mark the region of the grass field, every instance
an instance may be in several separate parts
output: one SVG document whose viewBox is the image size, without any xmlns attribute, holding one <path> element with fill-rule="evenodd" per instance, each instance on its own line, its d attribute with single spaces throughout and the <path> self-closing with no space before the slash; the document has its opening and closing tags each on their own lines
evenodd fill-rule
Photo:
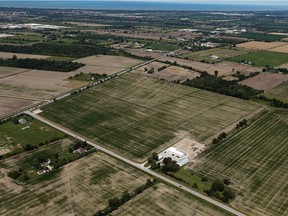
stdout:
<svg viewBox="0 0 288 216">
<path fill-rule="evenodd" d="M 262 66 L 264 67 L 268 65 L 271 66 L 278 66 L 284 64 L 288 62 L 288 54 L 276 52 L 264 51 L 258 51 L 260 52 L 249 53 L 251 54 L 242 55 L 238 57 L 228 59 L 230 60 L 228 61 L 239 62 L 243 60 L 246 61 L 250 61 L 256 65 L 257 66 Z"/>
<path fill-rule="evenodd" d="M 266 92 L 265 93 L 264 95 L 270 98 L 276 98 L 283 101 L 288 102 L 288 82 L 285 82 L 280 85 Z"/>
<path fill-rule="evenodd" d="M 0 153 L 4 152 L 17 151 L 21 149 L 28 144 L 35 146 L 49 141 L 53 139 L 64 137 L 65 134 L 53 128 L 42 123 L 37 120 L 33 119 L 33 120 L 26 124 L 25 125 L 21 124 L 16 125 L 11 121 L 0 125 Z"/>
<path fill-rule="evenodd" d="M 205 173 L 221 179 L 225 178 L 230 178 L 235 187 L 239 188 L 243 193 L 244 196 L 234 201 L 233 205 L 251 215 L 287 215 L 288 203 L 287 195 L 288 183 L 288 167 L 287 163 L 288 157 L 288 112 L 281 110 L 276 110 L 272 111 L 266 111 L 260 116 L 248 127 L 233 135 L 226 141 L 206 151 L 203 156 L 202 161 L 196 168 Z"/>
<path fill-rule="evenodd" d="M 149 78 L 143 76 L 132 74 L 127 74 L 96 87 L 58 102 L 50 105 L 44 108 L 43 116 L 93 140 L 132 159 L 144 160 L 154 150 L 159 150 L 180 140 L 185 137 L 191 137 L 201 142 L 209 138 L 222 129 L 239 120 L 259 107 L 254 103 L 205 91 Z"/>
<path fill-rule="evenodd" d="M 180 48 L 179 47 L 179 46 L 171 44 L 162 43 L 160 42 L 156 42 L 151 44 L 150 44 L 146 47 L 149 49 L 157 50 L 168 51 L 174 51 Z"/>
<path fill-rule="evenodd" d="M 32 152 L 19 155 L 0 161 L 0 215 L 4 216 L 25 214 L 26 215 L 92 215 L 101 209 L 107 207 L 109 199 L 121 196 L 123 192 L 127 191 L 131 192 L 138 187 L 145 183 L 148 176 L 137 170 L 104 154 L 97 152 L 66 165 L 60 169 L 42 176 L 31 184 L 25 185 L 18 185 L 6 176 L 8 171 L 16 169 L 20 165 L 41 152 L 58 152 L 67 147 L 67 144 L 56 143 L 54 146 L 47 146 Z"/>
<path fill-rule="evenodd" d="M 161 216 L 163 215 L 168 216 L 185 216 L 189 215 L 206 216 L 230 215 L 227 213 L 219 210 L 207 204 L 201 202 L 192 197 L 188 197 L 183 193 L 178 191 L 163 184 L 159 184 L 149 189 L 127 203 L 111 215 L 118 216 L 124 216 L 128 215 L 133 216 L 148 216 L 146 215 Z"/>
<path fill-rule="evenodd" d="M 216 48 L 214 49 L 210 49 L 202 51 L 195 52 L 191 52 L 183 54 L 182 57 L 187 58 L 191 60 L 197 61 L 201 61 L 204 60 L 208 62 L 218 62 L 222 60 L 216 59 L 214 59 L 210 56 L 213 55 L 217 56 L 220 58 L 225 60 L 226 59 L 243 55 L 248 53 L 248 51 L 243 49 L 232 49 L 220 48 Z"/>
<path fill-rule="evenodd" d="M 259 33 L 248 32 L 239 34 L 235 35 L 238 37 L 242 37 L 250 39 L 253 39 L 257 41 L 265 41 L 270 42 L 280 40 L 283 38 L 287 37 L 286 36 L 280 35 L 274 35 L 272 34 L 260 33 Z"/>
</svg>

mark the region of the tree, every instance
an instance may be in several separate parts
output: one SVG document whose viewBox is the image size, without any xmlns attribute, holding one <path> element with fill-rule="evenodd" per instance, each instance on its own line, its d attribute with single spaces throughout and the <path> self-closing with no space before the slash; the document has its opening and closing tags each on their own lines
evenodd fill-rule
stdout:
<svg viewBox="0 0 288 216">
<path fill-rule="evenodd" d="M 117 209 L 119 207 L 120 203 L 120 202 L 119 198 L 112 198 L 114 199 L 110 199 L 109 202 L 109 207 L 113 209 Z"/>
<path fill-rule="evenodd" d="M 215 144 L 216 144 L 220 141 L 216 138 L 213 138 L 213 139 L 212 143 Z"/>
<path fill-rule="evenodd" d="M 153 152 L 152 155 L 153 160 L 154 160 L 158 161 L 159 157 L 158 159 L 158 154 L 155 152 Z"/>
<path fill-rule="evenodd" d="M 145 184 L 146 187 L 149 187 L 154 183 L 150 180 L 152 179 L 147 179 L 146 183 Z"/>
<path fill-rule="evenodd" d="M 12 60 L 17 60 L 17 56 L 15 55 L 13 55 L 12 58 Z"/>
<path fill-rule="evenodd" d="M 242 122 L 245 127 L 247 124 L 247 120 L 245 119 L 243 119 Z"/>
<path fill-rule="evenodd" d="M 227 187 L 224 189 L 224 190 L 223 194 L 226 199 L 229 200 L 233 200 L 236 196 L 235 192 L 231 189 Z"/>
<path fill-rule="evenodd" d="M 225 178 L 223 181 L 224 184 L 228 185 L 232 184 L 231 183 L 230 179 Z"/>
<path fill-rule="evenodd" d="M 218 179 L 217 179 L 213 181 L 211 189 L 213 191 L 223 191 L 225 187 L 224 183 L 220 180 Z"/>
<path fill-rule="evenodd" d="M 218 77 L 218 73 L 220 73 L 216 70 L 215 69 L 214 74 L 216 78 Z"/>
<path fill-rule="evenodd" d="M 151 169 L 156 170 L 157 169 L 157 165 L 155 161 L 152 161 L 151 165 Z"/>
<path fill-rule="evenodd" d="M 121 199 L 121 203 L 124 203 L 130 200 L 131 198 L 131 196 L 128 191 L 125 191 L 122 195 Z"/>
<path fill-rule="evenodd" d="M 21 172 L 17 171 L 12 171 L 8 173 L 7 176 L 11 178 L 16 179 L 21 175 Z"/>
<path fill-rule="evenodd" d="M 191 186 L 195 189 L 198 189 L 198 185 L 199 184 L 195 183 Z"/>
</svg>

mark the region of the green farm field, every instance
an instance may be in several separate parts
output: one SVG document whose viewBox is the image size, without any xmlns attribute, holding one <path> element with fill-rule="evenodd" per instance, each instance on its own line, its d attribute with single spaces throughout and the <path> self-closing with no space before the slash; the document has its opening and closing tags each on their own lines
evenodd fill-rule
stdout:
<svg viewBox="0 0 288 216">
<path fill-rule="evenodd" d="M 288 103 L 288 82 L 285 82 L 276 87 L 272 89 L 265 92 L 264 95 L 269 98 L 276 98 L 283 101 Z"/>
<path fill-rule="evenodd" d="M 283 110 L 275 110 L 273 111 L 265 111 L 254 120 L 249 126 L 234 134 L 222 143 L 209 149 L 203 153 L 199 163 L 195 168 L 204 174 L 222 179 L 229 178 L 232 182 L 234 187 L 244 194 L 232 203 L 235 207 L 251 215 L 287 215 L 288 201 L 287 197 L 288 181 L 288 167 L 287 163 L 288 157 L 288 112 Z"/>
<path fill-rule="evenodd" d="M 168 51 L 174 51 L 180 48 L 179 47 L 179 46 L 171 44 L 163 43 L 159 42 L 155 42 L 150 44 L 146 47 L 149 49 L 159 50 Z"/>
<path fill-rule="evenodd" d="M 211 55 L 215 55 L 223 59 L 223 60 L 234 57 L 240 56 L 248 53 L 250 52 L 244 49 L 234 49 L 220 48 L 216 48 L 214 49 L 210 49 L 202 51 L 185 53 L 185 54 L 182 55 L 183 58 L 187 58 L 191 60 L 197 61 L 201 61 L 204 60 L 210 62 L 218 62 L 221 60 L 215 59 L 215 60 L 211 58 Z"/>
<path fill-rule="evenodd" d="M 251 39 L 258 41 L 262 41 L 271 42 L 275 41 L 280 40 L 283 38 L 285 38 L 285 36 L 281 35 L 277 35 L 262 33 L 247 32 L 239 34 L 238 34 L 235 36 L 240 37 Z"/>
<path fill-rule="evenodd" d="M 288 62 L 288 54 L 278 52 L 264 51 L 259 51 L 257 52 L 256 52 L 239 56 L 234 58 L 230 58 L 229 61 L 238 62 L 245 60 L 243 61 L 250 61 L 256 65 L 257 66 L 264 67 L 268 65 L 271 66 L 278 66 L 284 64 Z"/>
<path fill-rule="evenodd" d="M 88 90 L 52 104 L 44 108 L 42 115 L 47 118 L 93 140 L 106 147 L 134 160 L 141 161 L 145 160 L 152 151 L 159 151 L 175 143 L 186 136 L 202 142 L 208 139 L 210 143 L 213 135 L 230 125 L 238 121 L 251 112 L 257 110 L 260 106 L 252 102 L 237 99 L 206 91 L 158 80 L 148 78 L 134 74 L 127 74 L 100 85 Z"/>
<path fill-rule="evenodd" d="M 168 216 L 185 216 L 189 215 L 206 216 L 220 216 L 229 215 L 229 214 L 214 207 L 200 201 L 177 190 L 169 187 L 163 184 L 158 184 L 154 186 L 136 197 L 124 205 L 116 211 L 111 214 L 114 216 L 127 216 L 125 215 L 134 216 L 148 216 L 146 215 L 161 216 L 163 215 Z"/>
<path fill-rule="evenodd" d="M 24 213 L 27 215 L 83 215 L 92 215 L 98 211 L 107 207 L 109 199 L 116 197 L 120 197 L 126 191 L 131 192 L 145 183 L 149 176 L 123 163 L 100 152 L 96 152 L 68 164 L 60 169 L 43 175 L 34 181 L 26 185 L 18 185 L 10 178 L 6 176 L 8 172 L 16 169 L 21 166 L 26 166 L 29 162 L 28 160 L 32 159 L 39 155 L 58 153 L 62 151 L 68 147 L 66 142 L 55 142 L 54 144 L 46 146 L 31 152 L 21 154 L 16 157 L 11 157 L 0 161 L 0 215 L 4 216 L 17 215 Z"/>
<path fill-rule="evenodd" d="M 11 121 L 0 125 L 0 147 L 1 153 L 0 155 L 11 152 L 15 152 L 22 151 L 26 145 L 37 146 L 41 143 L 49 142 L 52 140 L 63 138 L 65 134 L 37 120 L 33 119 L 34 120 L 29 120 L 27 124 L 15 124 Z M 30 119 L 32 118 L 27 118 Z"/>
</svg>

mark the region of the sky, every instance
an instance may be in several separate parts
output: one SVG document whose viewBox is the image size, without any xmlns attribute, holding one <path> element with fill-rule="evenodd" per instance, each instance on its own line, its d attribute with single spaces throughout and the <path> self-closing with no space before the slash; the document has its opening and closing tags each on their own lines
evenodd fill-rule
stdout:
<svg viewBox="0 0 288 216">
<path fill-rule="evenodd" d="M 223 3 L 228 4 L 241 4 L 262 5 L 288 5 L 288 0 L 244 0 L 239 0 L 235 1 L 229 0 L 177 0 L 177 3 L 208 3 L 219 4 Z M 105 0 L 108 1 L 139 1 L 146 2 L 144 1 L 151 2 L 175 2 L 175 0 Z M 46 0 L 9 0 L 12 1 L 48 1 Z M 49 0 L 52 1 L 82 1 L 80 0 Z M 98 1 L 96 0 L 83 0 L 86 1 Z M 97 0 L 100 1 L 102 0 Z M 2 0 L 4 1 L 6 0 Z"/>
</svg>

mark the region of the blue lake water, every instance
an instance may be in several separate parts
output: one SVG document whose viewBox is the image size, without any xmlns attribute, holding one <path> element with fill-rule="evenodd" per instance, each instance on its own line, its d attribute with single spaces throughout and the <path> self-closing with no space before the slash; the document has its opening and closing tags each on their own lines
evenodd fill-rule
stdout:
<svg viewBox="0 0 288 216">
<path fill-rule="evenodd" d="M 194 10 L 203 11 L 248 11 L 283 10 L 288 10 L 288 5 L 261 5 L 263 6 L 255 5 L 250 5 L 228 4 L 212 4 L 190 3 L 176 3 L 152 2 L 114 1 L 0 1 L 0 7 L 6 7 L 29 8 L 47 8 L 70 9 L 92 9 L 125 10 L 175 10 L 196 11 Z"/>
</svg>

